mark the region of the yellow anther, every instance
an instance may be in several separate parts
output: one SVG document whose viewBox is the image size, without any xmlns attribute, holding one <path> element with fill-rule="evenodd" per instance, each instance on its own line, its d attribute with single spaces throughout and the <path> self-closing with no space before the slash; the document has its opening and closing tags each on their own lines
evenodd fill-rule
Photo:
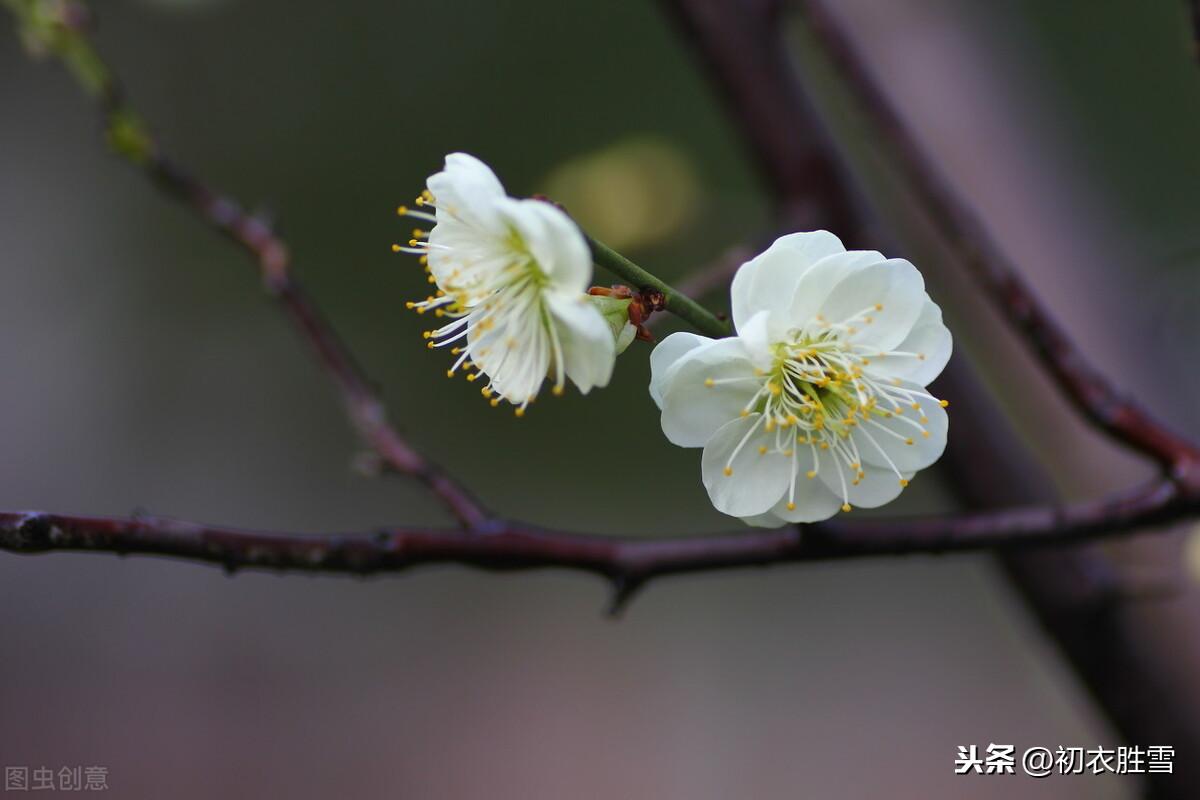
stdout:
<svg viewBox="0 0 1200 800">
<path fill-rule="evenodd" d="M 445 375 L 449 378 L 453 378 L 456 372 L 452 369 L 448 369 Z"/>
<path fill-rule="evenodd" d="M 492 391 L 489 387 L 485 386 L 481 388 L 481 395 L 486 398 L 490 398 L 492 395 Z"/>
<path fill-rule="evenodd" d="M 427 279 L 428 283 L 432 284 L 436 283 L 436 279 L 433 275 L 429 275 Z"/>
<path fill-rule="evenodd" d="M 417 239 L 426 235 L 425 231 L 419 228 L 414 228 L 412 231 L 412 236 Z"/>
<path fill-rule="evenodd" d="M 844 512 L 850 512 L 851 510 L 851 506 L 849 503 L 845 503 L 841 506 L 841 510 Z"/>
<path fill-rule="evenodd" d="M 914 440 L 912 438 L 908 438 L 905 440 L 905 444 L 910 446 L 914 444 Z"/>
<path fill-rule="evenodd" d="M 860 479 L 856 478 L 852 480 L 851 485 L 856 486 L 860 484 Z"/>
<path fill-rule="evenodd" d="M 764 428 L 767 433 L 771 432 L 775 429 L 776 423 L 773 418 L 768 418 L 765 424 Z"/>
<path fill-rule="evenodd" d="M 927 417 L 923 415 L 919 418 L 919 422 L 922 424 L 926 424 L 929 422 L 928 417 Z"/>
<path fill-rule="evenodd" d="M 391 248 L 392 252 L 398 253 L 402 250 L 402 246 L 397 243 L 392 243 Z"/>
<path fill-rule="evenodd" d="M 758 451 L 760 455 L 764 455 L 768 452 L 768 448 L 765 446 L 759 446 Z"/>
<path fill-rule="evenodd" d="M 821 442 L 819 446 L 821 450 L 828 450 L 829 446 L 827 442 Z"/>
<path fill-rule="evenodd" d="M 948 407 L 949 403 L 947 400 L 939 400 L 939 405 L 944 408 Z"/>
<path fill-rule="evenodd" d="M 774 383 L 769 383 L 767 387 L 769 391 L 772 395 L 778 396 L 782 390 L 780 386 Z"/>
<path fill-rule="evenodd" d="M 856 327 L 851 326 L 847 328 L 847 332 L 852 335 L 856 333 L 857 331 Z"/>
<path fill-rule="evenodd" d="M 881 312 L 883 309 L 883 305 L 879 303 L 875 304 L 874 308 L 876 312 Z"/>
<path fill-rule="evenodd" d="M 705 386 L 710 388 L 714 386 L 715 384 L 714 380 L 710 377 L 705 380 L 704 383 Z"/>
<path fill-rule="evenodd" d="M 812 470 L 810 470 L 806 472 L 806 478 L 810 479 L 814 479 L 817 475 L 816 471 Z"/>
<path fill-rule="evenodd" d="M 793 502 L 789 501 L 786 505 L 787 510 L 792 511 L 796 510 L 796 504 Z"/>
<path fill-rule="evenodd" d="M 922 430 L 921 434 L 923 438 L 930 438 L 930 432 L 926 430 Z"/>
<path fill-rule="evenodd" d="M 909 485 L 909 481 L 906 479 L 901 478 L 899 481 L 899 485 L 902 487 L 906 487 Z"/>
<path fill-rule="evenodd" d="M 497 407 L 500 402 L 500 398 L 496 397 L 491 398 L 489 402 L 492 407 Z"/>
<path fill-rule="evenodd" d="M 406 309 L 410 309 L 408 310 L 414 309 L 417 305 L 415 302 L 411 301 L 406 301 L 405 305 Z"/>
<path fill-rule="evenodd" d="M 427 347 L 430 349 L 434 349 L 435 347 L 435 342 L 431 341 L 427 343 Z"/>
<path fill-rule="evenodd" d="M 858 462 L 850 464 L 850 468 L 855 471 L 860 470 L 861 466 Z"/>
<path fill-rule="evenodd" d="M 792 449 L 789 449 L 781 452 L 784 457 L 790 457 L 792 456 L 794 452 Z"/>
<path fill-rule="evenodd" d="M 410 239 L 408 243 L 409 247 L 416 247 L 421 243 L 414 239 Z"/>
<path fill-rule="evenodd" d="M 748 417 L 750 413 L 748 409 L 743 409 L 739 412 L 739 416 L 745 418 L 743 417 Z"/>
<path fill-rule="evenodd" d="M 396 212 L 398 215 L 403 216 L 408 213 L 408 209 L 406 205 L 401 205 L 397 207 Z"/>
<path fill-rule="evenodd" d="M 926 355 L 923 353 L 918 353 L 917 355 L 918 359 L 923 361 L 926 360 Z"/>
<path fill-rule="evenodd" d="M 524 416 L 525 412 L 525 407 L 517 407 L 514 412 L 515 416 L 519 418 Z"/>
<path fill-rule="evenodd" d="M 466 375 L 466 380 L 469 382 L 473 382 L 479 377 L 479 373 L 474 373 Z"/>
<path fill-rule="evenodd" d="M 723 471 L 725 476 L 730 476 L 733 474 L 733 470 L 731 466 L 726 466 Z"/>
<path fill-rule="evenodd" d="M 920 410 L 920 404 L 915 401 L 911 403 L 911 408 L 914 410 Z"/>
<path fill-rule="evenodd" d="M 565 388 L 563 385 L 559 384 L 552 387 L 552 394 L 555 396 L 561 396 L 564 394 Z"/>
</svg>

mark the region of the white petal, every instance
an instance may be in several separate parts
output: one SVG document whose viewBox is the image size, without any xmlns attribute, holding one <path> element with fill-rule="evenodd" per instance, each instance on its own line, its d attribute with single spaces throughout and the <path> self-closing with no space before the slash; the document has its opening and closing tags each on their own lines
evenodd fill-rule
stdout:
<svg viewBox="0 0 1200 800">
<path fill-rule="evenodd" d="M 756 367 L 765 370 L 770 369 L 775 358 L 773 344 L 781 340 L 783 333 L 773 321 L 779 315 L 767 310 L 755 313 L 737 334 L 744 346 L 747 354 Z"/>
<path fill-rule="evenodd" d="M 801 279 L 786 315 L 790 327 L 807 325 L 819 314 L 823 313 L 824 305 L 834 288 L 851 276 L 868 267 L 886 261 L 880 252 L 874 251 L 847 251 L 830 255 L 816 263 Z"/>
<path fill-rule="evenodd" d="M 910 333 L 927 299 L 922 276 L 910 262 L 902 259 L 889 259 L 883 262 L 863 267 L 839 282 L 830 293 L 821 307 L 821 312 L 830 323 L 844 323 L 855 327 L 855 332 L 847 336 L 849 340 L 885 350 L 893 349 Z M 869 324 L 865 323 L 864 316 L 869 316 L 873 321 Z M 877 303 L 882 310 L 874 309 Z"/>
<path fill-rule="evenodd" d="M 789 474 L 788 459 L 776 452 L 759 453 L 759 447 L 772 447 L 775 437 L 774 433 L 766 433 L 761 415 L 753 414 L 743 418 L 738 418 L 719 429 L 705 447 L 702 459 L 703 480 L 715 509 L 732 516 L 743 517 L 761 514 L 772 508 L 787 489 Z M 726 475 L 727 466 L 732 470 Z"/>
<path fill-rule="evenodd" d="M 889 418 L 874 415 L 870 423 L 861 421 L 852 434 L 864 462 L 890 470 L 889 461 L 902 473 L 907 474 L 926 468 L 940 458 L 945 448 L 948 429 L 948 415 L 938 402 L 923 398 L 917 398 L 919 409 L 915 410 L 909 405 L 901 404 L 902 412 Z M 890 409 L 892 405 L 881 399 L 878 408 Z M 907 388 L 920 391 L 920 387 L 910 384 L 903 384 Z M 922 435 L 921 426 L 929 433 L 928 437 Z M 924 423 L 920 422 L 921 417 L 928 420 Z"/>
<path fill-rule="evenodd" d="M 873 508 L 881 506 L 893 500 L 902 492 L 904 487 L 900 482 L 901 478 L 908 480 L 913 473 L 903 473 L 899 476 L 888 468 L 877 467 L 865 459 L 860 468 L 864 474 L 856 486 L 853 481 L 858 476 L 843 464 L 838 464 L 846 481 L 845 485 L 849 504 L 854 507 Z M 827 465 L 821 472 L 819 477 L 824 485 L 828 487 L 828 491 L 841 497 L 842 483 L 833 465 Z"/>
<path fill-rule="evenodd" d="M 549 203 L 540 200 L 503 198 L 497 201 L 500 216 L 518 236 L 525 250 L 531 255 L 554 289 L 580 294 L 586 291 L 592 276 L 592 262 L 589 248 L 578 226 L 562 211 Z"/>
<path fill-rule="evenodd" d="M 784 313 L 790 306 L 800 279 L 813 264 L 831 254 L 844 252 L 845 248 L 837 237 L 825 230 L 790 234 L 779 238 L 766 250 L 740 267 L 731 285 L 732 316 L 735 328 L 740 331 L 753 315 L 764 310 L 776 311 L 776 318 L 783 319 Z"/>
<path fill-rule="evenodd" d="M 675 332 L 656 345 L 650 356 L 651 377 L 649 390 L 652 397 L 661 410 L 662 407 L 662 391 L 670 373 L 678 364 L 684 355 L 702 345 L 713 341 L 712 339 L 688 332 Z"/>
<path fill-rule="evenodd" d="M 763 379 L 755 375 L 755 369 L 739 338 L 726 338 L 703 344 L 685 355 L 667 375 L 662 387 L 662 413 L 661 422 L 664 433 L 672 443 L 685 447 L 704 446 L 720 427 L 737 418 L 763 384 Z M 710 378 L 714 385 L 706 385 Z"/>
<path fill-rule="evenodd" d="M 814 468 L 814 460 L 811 449 L 804 445 L 798 445 L 793 453 L 796 460 L 794 474 L 793 485 L 786 490 L 782 498 L 770 512 L 785 522 L 799 523 L 823 520 L 837 513 L 843 503 L 840 495 L 836 495 L 818 478 L 808 478 L 807 473 Z M 826 463 L 823 470 L 831 468 L 832 464 Z M 794 508 L 788 509 L 789 502 L 794 504 Z"/>
<path fill-rule="evenodd" d="M 438 223 L 453 222 L 479 227 L 498 234 L 501 229 L 494 204 L 496 200 L 505 197 L 505 190 L 491 169 L 479 159 L 464 153 L 453 153 L 446 156 L 444 169 L 427 179 L 427 187 L 434 197 Z"/>
<path fill-rule="evenodd" d="M 549 370 L 551 354 L 549 335 L 544 326 L 536 319 L 522 319 L 511 325 L 498 325 L 488 330 L 473 329 L 468 338 L 472 359 L 481 372 L 488 376 L 491 386 L 501 397 L 515 404 L 527 402 L 536 396 Z"/>
<path fill-rule="evenodd" d="M 566 374 L 576 385 L 581 393 L 586 394 L 594 387 L 605 387 L 611 378 L 616 355 L 614 339 L 610 328 L 600 311 L 581 294 L 549 293 L 544 300 L 552 317 L 563 353 Z"/>
<path fill-rule="evenodd" d="M 868 372 L 872 376 L 877 375 L 883 379 L 898 378 L 923 386 L 927 385 L 942 372 L 952 353 L 952 339 L 949 329 L 943 324 L 941 310 L 933 301 L 927 299 L 910 333 L 894 350 L 917 355 L 924 358 L 909 355 L 872 357 Z"/>
</svg>

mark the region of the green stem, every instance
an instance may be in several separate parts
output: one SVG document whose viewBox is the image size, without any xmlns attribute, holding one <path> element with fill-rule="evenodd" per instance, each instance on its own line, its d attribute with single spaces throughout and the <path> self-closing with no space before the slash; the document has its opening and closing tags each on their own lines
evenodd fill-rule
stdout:
<svg viewBox="0 0 1200 800">
<path fill-rule="evenodd" d="M 665 309 L 687 322 L 700 332 L 716 338 L 726 337 L 731 334 L 730 326 L 699 304 L 614 250 L 589 236 L 587 240 L 595 263 L 613 273 L 639 290 L 656 290 L 663 294 Z"/>
</svg>

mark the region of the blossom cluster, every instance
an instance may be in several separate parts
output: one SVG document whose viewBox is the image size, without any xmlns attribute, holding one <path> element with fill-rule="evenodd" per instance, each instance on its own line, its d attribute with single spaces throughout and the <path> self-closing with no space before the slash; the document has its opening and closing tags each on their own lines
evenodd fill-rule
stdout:
<svg viewBox="0 0 1200 800">
<path fill-rule="evenodd" d="M 905 259 L 888 259 L 876 251 L 848 251 L 833 233 L 818 231 L 785 235 L 738 270 L 730 287 L 733 335 L 716 339 L 679 331 L 665 338 L 651 353 L 650 395 L 660 409 L 665 438 L 680 447 L 702 448 L 701 476 L 715 509 L 755 526 L 817 521 L 854 507 L 877 507 L 894 499 L 918 472 L 936 462 L 945 448 L 948 429 L 947 404 L 927 390 L 949 359 L 953 340 L 917 269 Z M 455 359 L 447 374 L 467 370 L 467 380 L 486 379 L 481 392 L 495 405 L 508 400 L 521 416 L 547 378 L 558 395 L 570 379 L 582 393 L 609 384 L 616 356 L 634 336 L 624 301 L 588 295 L 593 266 L 588 240 L 565 212 L 546 201 L 510 198 L 493 172 L 475 157 L 460 153 L 447 156 L 444 169 L 430 177 L 414 208 L 400 207 L 400 213 L 433 226 L 393 249 L 419 255 L 436 292 L 408 307 L 447 320 L 424 334 L 431 348 L 449 347 Z"/>
</svg>

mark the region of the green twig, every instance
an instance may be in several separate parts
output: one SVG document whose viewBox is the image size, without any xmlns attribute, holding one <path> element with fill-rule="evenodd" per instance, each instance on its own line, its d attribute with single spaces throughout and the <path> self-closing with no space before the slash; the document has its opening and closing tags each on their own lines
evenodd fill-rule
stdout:
<svg viewBox="0 0 1200 800">
<path fill-rule="evenodd" d="M 641 291 L 653 290 L 662 294 L 665 309 L 692 325 L 695 329 L 707 335 L 718 338 L 729 336 L 731 332 L 730 326 L 695 301 L 604 244 L 588 236 L 588 241 L 595 263 L 611 272 Z"/>
</svg>

